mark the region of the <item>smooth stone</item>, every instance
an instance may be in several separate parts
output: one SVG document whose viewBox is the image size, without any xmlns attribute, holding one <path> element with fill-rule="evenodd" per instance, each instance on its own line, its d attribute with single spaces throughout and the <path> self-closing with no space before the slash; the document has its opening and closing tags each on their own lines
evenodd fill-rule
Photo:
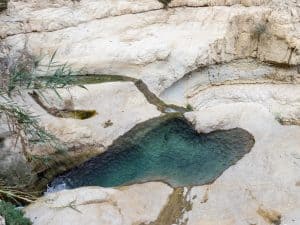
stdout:
<svg viewBox="0 0 300 225">
<path fill-rule="evenodd" d="M 172 188 L 162 183 L 154 182 L 152 183 L 138 184 L 130 186 L 126 186 L 118 189 L 95 187 L 86 187 L 70 190 L 64 190 L 59 192 L 48 194 L 29 206 L 25 208 L 25 215 L 31 219 L 34 225 L 42 225 L 46 224 L 51 225 L 81 225 L 85 224 L 92 225 L 126 225 L 148 223 L 156 219 L 164 205 L 167 203 L 168 197 L 172 192 Z"/>
</svg>

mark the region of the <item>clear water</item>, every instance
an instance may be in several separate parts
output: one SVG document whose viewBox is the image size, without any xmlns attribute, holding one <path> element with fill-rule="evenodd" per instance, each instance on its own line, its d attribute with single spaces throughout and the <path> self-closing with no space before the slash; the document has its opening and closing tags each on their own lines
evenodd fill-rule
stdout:
<svg viewBox="0 0 300 225">
<path fill-rule="evenodd" d="M 88 161 L 66 173 L 54 179 L 50 185 L 50 189 L 59 189 L 62 187 L 73 188 L 83 186 L 95 186 L 111 187 L 148 181 L 154 181 L 158 180 L 163 181 L 175 187 L 181 186 L 200 185 L 212 182 L 225 170 L 236 162 L 249 152 L 254 143 L 253 136 L 246 131 L 241 129 L 234 129 L 226 131 L 218 131 L 207 134 L 198 134 L 183 118 L 173 118 L 163 121 L 154 120 L 137 127 L 118 140 L 111 146 L 107 152 Z"/>
</svg>

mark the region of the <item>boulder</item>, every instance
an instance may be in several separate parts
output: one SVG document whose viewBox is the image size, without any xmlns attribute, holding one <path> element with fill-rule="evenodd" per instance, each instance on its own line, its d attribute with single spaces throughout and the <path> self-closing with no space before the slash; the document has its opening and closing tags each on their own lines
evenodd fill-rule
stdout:
<svg viewBox="0 0 300 225">
<path fill-rule="evenodd" d="M 119 225 L 142 224 L 147 224 L 157 218 L 161 210 L 167 202 L 169 196 L 172 192 L 172 188 L 165 184 L 157 182 L 139 184 L 122 187 L 117 189 L 96 187 L 86 187 L 70 190 L 66 190 L 55 193 L 48 194 L 29 206 L 25 208 L 25 215 L 31 219 L 34 225 L 42 225 L 46 224 L 53 225 L 100 225 Z"/>
</svg>

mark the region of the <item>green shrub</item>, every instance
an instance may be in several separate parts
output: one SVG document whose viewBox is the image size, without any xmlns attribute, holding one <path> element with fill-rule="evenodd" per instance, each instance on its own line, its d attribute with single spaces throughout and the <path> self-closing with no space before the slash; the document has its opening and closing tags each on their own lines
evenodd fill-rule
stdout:
<svg viewBox="0 0 300 225">
<path fill-rule="evenodd" d="M 42 64 L 41 59 L 24 53 L 24 58 L 26 59 L 20 58 L 12 67 L 8 78 L 5 82 L 0 80 L 0 115 L 4 115 L 9 126 L 10 133 L 16 137 L 15 143 L 20 139 L 24 145 L 37 145 L 41 144 L 45 145 L 49 145 L 49 147 L 54 149 L 58 152 L 66 152 L 66 148 L 60 140 L 40 126 L 38 116 L 34 115 L 28 110 L 18 103 L 13 97 L 25 90 L 36 90 L 43 97 L 42 91 L 46 89 L 51 89 L 60 97 L 61 97 L 57 91 L 57 89 L 70 87 L 76 79 L 76 77 L 70 67 L 66 64 L 59 64 L 54 60 L 56 53 L 55 51 L 49 62 L 45 65 Z M 24 153 L 25 156 L 29 161 L 30 157 L 25 150 Z M 83 88 L 83 85 L 76 85 Z"/>
<path fill-rule="evenodd" d="M 29 219 L 24 217 L 24 213 L 21 211 L 15 208 L 15 206 L 10 203 L 2 201 L 0 201 L 0 215 L 5 218 L 6 224 L 7 225 L 31 225 L 32 223 Z"/>
<path fill-rule="evenodd" d="M 164 8 L 167 8 L 169 4 L 172 0 L 157 0 L 164 5 Z"/>
<path fill-rule="evenodd" d="M 189 104 L 188 105 L 187 103 L 186 108 L 188 111 L 193 111 L 193 107 Z"/>
<path fill-rule="evenodd" d="M 7 7 L 7 0 L 0 0 L 0 13 L 3 9 L 4 11 Z"/>
</svg>

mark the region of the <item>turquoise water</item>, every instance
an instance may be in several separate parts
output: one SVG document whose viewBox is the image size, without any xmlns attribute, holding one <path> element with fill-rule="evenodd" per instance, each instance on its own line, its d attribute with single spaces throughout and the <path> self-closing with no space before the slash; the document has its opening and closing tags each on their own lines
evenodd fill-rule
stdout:
<svg viewBox="0 0 300 225">
<path fill-rule="evenodd" d="M 62 175 L 54 179 L 50 185 L 50 189 L 59 189 L 59 187 L 73 188 L 83 186 L 96 186 L 111 187 L 141 182 L 161 180 L 175 187 L 181 186 L 200 185 L 212 182 L 225 170 L 236 162 L 249 152 L 254 143 L 253 136 L 246 131 L 241 129 L 234 129 L 226 131 L 218 131 L 207 134 L 199 134 L 182 118 L 171 118 L 163 121 L 155 119 L 138 126 L 116 141 L 105 153 L 90 160 Z"/>
</svg>

